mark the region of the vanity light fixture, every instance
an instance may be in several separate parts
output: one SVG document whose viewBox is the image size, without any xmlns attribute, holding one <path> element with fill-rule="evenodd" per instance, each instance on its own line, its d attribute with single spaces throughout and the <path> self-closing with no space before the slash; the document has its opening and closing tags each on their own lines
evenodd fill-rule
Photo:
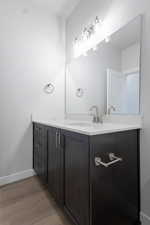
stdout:
<svg viewBox="0 0 150 225">
<path fill-rule="evenodd" d="M 97 33 L 99 32 L 100 28 L 101 24 L 102 26 L 102 21 L 100 20 L 98 16 L 97 15 L 93 23 L 89 24 L 88 26 L 84 28 L 80 36 L 76 37 L 74 40 L 73 46 L 74 52 L 74 57 L 76 58 L 82 55 L 86 55 L 88 50 L 92 49 L 92 48 L 96 50 L 96 47 L 95 47 L 97 43 L 95 44 L 94 38 Z"/>
<path fill-rule="evenodd" d="M 95 21 L 95 32 L 98 32 L 100 28 L 100 27 L 103 23 L 103 21 L 98 18 L 100 17 L 96 16 Z"/>
</svg>

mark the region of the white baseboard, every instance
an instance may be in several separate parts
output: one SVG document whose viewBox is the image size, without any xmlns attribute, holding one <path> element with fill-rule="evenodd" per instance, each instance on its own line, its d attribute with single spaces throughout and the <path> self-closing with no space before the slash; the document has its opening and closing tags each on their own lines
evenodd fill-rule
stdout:
<svg viewBox="0 0 150 225">
<path fill-rule="evenodd" d="M 14 174 L 12 174 L 8 176 L 0 177 L 0 186 L 1 186 L 15 182 L 21 180 L 25 179 L 29 177 L 31 177 L 35 175 L 35 173 L 33 169 L 29 169 L 29 170 L 22 171 Z"/>
<path fill-rule="evenodd" d="M 150 217 L 149 216 L 142 212 L 141 213 L 141 219 L 142 225 L 149 225 L 150 223 Z"/>
</svg>

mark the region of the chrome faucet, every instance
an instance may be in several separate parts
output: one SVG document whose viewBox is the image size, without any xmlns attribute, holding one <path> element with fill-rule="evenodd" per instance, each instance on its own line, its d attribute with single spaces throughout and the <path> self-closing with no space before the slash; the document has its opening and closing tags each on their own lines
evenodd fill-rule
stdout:
<svg viewBox="0 0 150 225">
<path fill-rule="evenodd" d="M 111 113 L 111 110 L 116 111 L 116 108 L 112 105 L 110 105 L 108 109 L 108 115 L 112 114 Z"/>
<path fill-rule="evenodd" d="M 94 109 L 95 111 L 95 113 L 92 113 L 91 114 L 93 117 L 93 123 L 103 123 L 102 118 L 100 118 L 99 113 L 99 111 L 98 106 L 95 105 L 91 107 L 90 110 L 92 112 L 93 112 Z"/>
</svg>

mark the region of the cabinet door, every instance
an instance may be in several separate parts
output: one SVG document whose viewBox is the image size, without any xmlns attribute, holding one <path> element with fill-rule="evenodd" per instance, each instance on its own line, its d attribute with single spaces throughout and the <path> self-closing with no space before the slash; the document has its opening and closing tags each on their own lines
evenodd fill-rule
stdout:
<svg viewBox="0 0 150 225">
<path fill-rule="evenodd" d="M 59 129 L 53 128 L 49 128 L 48 131 L 48 186 L 49 190 L 55 199 L 55 200 L 61 204 L 63 204 L 63 179 L 64 159 L 63 154 L 62 139 L 61 132 Z"/>
<path fill-rule="evenodd" d="M 33 166 L 35 171 L 37 175 L 41 178 L 42 182 L 47 183 L 47 130 L 45 126 L 38 124 L 34 124 L 33 129 L 34 138 L 33 141 L 34 149 L 33 162 Z"/>
<path fill-rule="evenodd" d="M 75 224 L 84 225 L 88 225 L 89 223 L 89 150 L 88 139 L 86 136 L 73 133 L 69 132 L 65 132 L 65 208 L 67 212 Z"/>
<path fill-rule="evenodd" d="M 118 133 L 96 136 L 91 139 L 91 186 L 92 194 L 92 225 L 110 225 L 132 225 L 139 224 L 139 210 L 140 212 L 139 203 L 139 172 L 138 139 L 138 135 L 137 131 L 127 131 Z M 107 167 L 106 164 L 96 166 L 95 159 L 100 158 L 102 162 L 106 163 L 115 161 L 115 163 Z M 117 158 L 111 158 L 109 153 L 113 153 Z"/>
</svg>

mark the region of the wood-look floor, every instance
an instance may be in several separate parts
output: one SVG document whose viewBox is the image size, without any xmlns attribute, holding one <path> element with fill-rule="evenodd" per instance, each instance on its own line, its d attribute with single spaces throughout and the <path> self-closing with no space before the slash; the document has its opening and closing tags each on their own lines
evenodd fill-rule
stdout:
<svg viewBox="0 0 150 225">
<path fill-rule="evenodd" d="M 27 179 L 20 182 L 8 185 L 0 188 L 0 225 L 71 225 L 56 204 L 47 191 L 39 182 L 38 177 L 33 177 L 28 179 Z"/>
</svg>

